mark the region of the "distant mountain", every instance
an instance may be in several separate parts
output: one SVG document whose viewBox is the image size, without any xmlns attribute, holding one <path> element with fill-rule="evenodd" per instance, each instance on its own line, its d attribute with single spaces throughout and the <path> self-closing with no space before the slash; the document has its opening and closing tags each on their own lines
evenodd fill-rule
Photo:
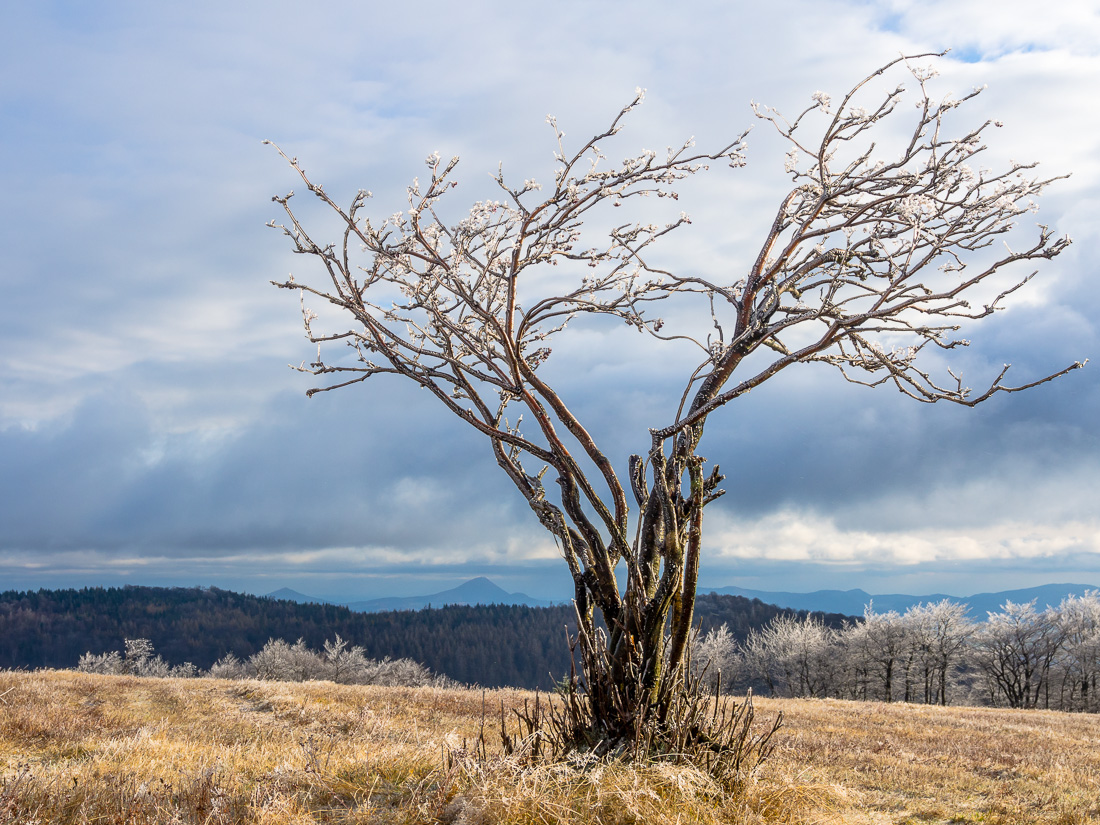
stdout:
<svg viewBox="0 0 1100 825">
<path fill-rule="evenodd" d="M 301 604 L 320 604 L 331 603 L 327 600 L 306 595 L 292 589 L 285 587 L 267 594 L 267 598 L 290 601 Z"/>
<path fill-rule="evenodd" d="M 861 589 L 843 590 L 822 590 L 806 593 L 759 591 L 732 586 L 710 589 L 706 591 L 741 596 L 786 608 L 861 616 L 867 603 L 872 603 L 876 612 L 883 613 L 893 610 L 901 613 L 918 604 L 937 602 L 945 599 L 968 606 L 970 615 L 977 620 L 984 620 L 988 612 L 998 612 L 1006 601 L 1026 603 L 1036 599 L 1036 608 L 1057 607 L 1066 596 L 1080 596 L 1089 590 L 1100 589 L 1092 585 L 1070 584 L 1051 584 L 1016 590 L 980 593 L 965 597 L 950 596 L 945 594 L 912 595 L 900 594 L 870 594 Z"/>
<path fill-rule="evenodd" d="M 350 610 L 361 612 L 378 612 L 400 610 L 419 610 L 429 606 L 440 607 L 447 605 L 519 605 L 531 607 L 551 607 L 553 602 L 534 598 L 522 593 L 508 593 L 485 577 L 477 577 L 455 588 L 423 596 L 391 597 L 345 603 Z"/>
<path fill-rule="evenodd" d="M 436 607 L 447 605 L 517 605 L 533 607 L 547 607 L 565 603 L 537 599 L 522 593 L 508 593 L 486 577 L 478 577 L 454 588 L 432 594 L 403 597 L 389 597 L 367 600 L 355 600 L 314 597 L 286 587 L 266 594 L 267 598 L 290 601 L 300 604 L 331 604 L 344 606 L 358 612 L 382 612 L 394 610 L 418 610 L 429 606 Z"/>
</svg>

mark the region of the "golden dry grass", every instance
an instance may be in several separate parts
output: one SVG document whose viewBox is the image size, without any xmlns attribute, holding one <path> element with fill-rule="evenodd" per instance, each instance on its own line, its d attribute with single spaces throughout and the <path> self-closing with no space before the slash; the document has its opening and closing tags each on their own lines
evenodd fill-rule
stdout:
<svg viewBox="0 0 1100 825">
<path fill-rule="evenodd" d="M 842 789 L 831 822 L 860 823 L 1049 823 L 1056 825 L 1100 824 L 1100 717 L 1061 712 L 849 702 L 830 700 L 756 701 L 758 713 L 766 714 L 782 708 L 786 722 L 785 734 L 773 760 L 761 769 L 760 781 L 830 786 Z"/>
<path fill-rule="evenodd" d="M 731 790 L 690 769 L 670 765 L 604 766 L 581 771 L 562 766 L 527 769 L 494 757 L 485 763 L 463 755 L 463 741 L 476 738 L 486 702 L 492 727 L 494 707 L 518 705 L 531 695 L 518 691 L 489 692 L 340 686 L 329 683 L 300 684 L 109 677 L 66 672 L 0 673 L 0 823 L 431 823 L 723 823 L 1050 823 L 1054 825 L 1100 824 L 1100 718 L 1054 713 L 816 701 L 757 700 L 758 719 L 783 711 L 787 720 L 775 756 L 750 780 Z"/>
</svg>

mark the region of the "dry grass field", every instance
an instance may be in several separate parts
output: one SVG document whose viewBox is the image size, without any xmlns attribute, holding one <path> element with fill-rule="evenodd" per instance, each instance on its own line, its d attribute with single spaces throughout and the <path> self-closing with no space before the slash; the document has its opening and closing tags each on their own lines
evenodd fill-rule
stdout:
<svg viewBox="0 0 1100 825">
<path fill-rule="evenodd" d="M 454 823 L 809 823 L 1100 823 L 1100 717 L 1055 713 L 814 701 L 756 700 L 758 720 L 782 710 L 786 720 L 775 755 L 751 779 L 726 789 L 690 769 L 668 765 L 610 766 L 580 771 L 563 766 L 525 769 L 496 757 L 482 762 L 461 749 L 478 735 L 484 704 L 489 706 L 488 727 L 500 722 L 491 709 L 520 704 L 532 695 L 517 691 L 488 692 L 339 686 L 329 683 L 275 683 L 112 677 L 63 672 L 0 673 L 0 823 Z"/>
</svg>

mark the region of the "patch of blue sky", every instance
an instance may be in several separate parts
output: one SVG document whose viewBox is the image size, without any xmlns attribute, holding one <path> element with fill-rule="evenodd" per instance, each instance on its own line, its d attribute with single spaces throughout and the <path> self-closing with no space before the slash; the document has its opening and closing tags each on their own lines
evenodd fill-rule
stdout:
<svg viewBox="0 0 1100 825">
<path fill-rule="evenodd" d="M 1038 43 L 1013 44 L 991 49 L 982 49 L 974 44 L 966 44 L 951 48 L 948 57 L 966 63 L 974 64 L 996 60 L 1009 55 L 1026 54 L 1050 50 Z"/>
<path fill-rule="evenodd" d="M 903 26 L 904 16 L 898 13 L 885 12 L 877 19 L 877 27 L 882 31 L 893 33 L 901 33 Z"/>
</svg>

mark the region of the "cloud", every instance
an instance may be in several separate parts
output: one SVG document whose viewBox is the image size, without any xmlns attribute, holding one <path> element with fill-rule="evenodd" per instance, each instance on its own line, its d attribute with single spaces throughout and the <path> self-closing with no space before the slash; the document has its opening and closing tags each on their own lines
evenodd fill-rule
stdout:
<svg viewBox="0 0 1100 825">
<path fill-rule="evenodd" d="M 0 433 L 0 448 L 9 459 L 0 471 L 0 539 L 7 548 L 74 550 L 91 546 L 106 553 L 130 554 L 142 550 L 180 556 L 235 554 L 245 549 L 313 552 L 346 545 L 394 553 L 429 554 L 441 560 L 460 554 L 490 556 L 515 543 L 514 525 L 523 501 L 511 495 L 474 438 L 432 407 L 417 406 L 414 389 L 395 386 L 374 396 L 369 404 L 351 394 L 309 400 L 289 393 L 274 397 L 247 426 L 218 433 L 186 431 L 172 434 L 156 428 L 145 404 L 133 395 L 96 396 L 82 403 L 67 420 L 33 430 L 11 428 Z M 516 560 L 541 554 L 545 542 L 536 542 Z M 438 432 L 439 440 L 424 439 L 425 432 Z"/>
<path fill-rule="evenodd" d="M 1003 119 L 989 150 L 990 163 L 1038 156 L 1049 174 L 1076 173 L 1052 188 L 1038 217 L 1079 240 L 999 315 L 973 330 L 974 346 L 950 360 L 977 386 L 1008 360 L 1022 381 L 1095 354 L 1099 300 L 1087 279 L 1097 271 L 1095 207 L 1100 201 L 1100 113 L 1088 104 L 1100 72 L 1096 16 L 1086 3 L 992 9 L 986 2 L 780 2 L 750 11 L 723 3 L 691 3 L 673 16 L 660 4 L 601 5 L 565 0 L 553 13 L 516 3 L 390 5 L 335 3 L 304 10 L 288 2 L 198 3 L 175 7 L 121 1 L 89 14 L 73 3 L 11 9 L 0 49 L 0 109 L 9 128 L 0 138 L 0 172 L 9 186 L 0 213 L 7 240 L 0 254 L 6 313 L 0 332 L 0 574 L 48 584 L 66 575 L 247 582 L 249 576 L 317 576 L 459 575 L 463 569 L 496 570 L 516 581 L 555 562 L 556 552 L 479 439 L 413 389 L 386 380 L 305 401 L 310 379 L 284 367 L 310 357 L 294 299 L 266 283 L 310 266 L 263 224 L 279 215 L 270 198 L 300 184 L 262 138 L 275 139 L 341 202 L 370 187 L 379 216 L 403 207 L 405 187 L 430 151 L 463 156 L 454 209 L 493 192 L 489 171 L 545 179 L 554 162 L 545 115 L 553 111 L 573 142 L 605 125 L 638 85 L 649 88 L 647 100 L 609 152 L 675 144 L 694 134 L 702 147 L 716 145 L 751 124 L 750 98 L 795 112 L 816 88 L 836 93 L 898 53 L 957 47 L 934 83 L 943 91 L 990 83 L 963 120 Z M 715 416 L 702 451 L 728 473 L 728 496 L 713 506 L 715 549 L 739 546 L 754 564 L 819 561 L 872 571 L 882 558 L 914 570 L 923 554 L 946 565 L 973 558 L 1034 561 L 1089 557 L 1092 545 L 1069 540 L 1087 518 L 1100 467 L 1094 425 L 1100 406 L 1091 366 L 1053 385 L 968 410 L 930 408 L 852 386 L 823 370 L 794 369 Z M 647 428 L 669 421 L 696 355 L 689 348 L 652 349 L 638 335 L 582 322 L 545 369 L 619 464 L 647 447 Z M 734 281 L 746 268 L 783 192 L 783 146 L 759 125 L 749 137 L 750 167 L 687 185 L 683 204 L 696 221 L 661 253 L 675 265 Z M 340 230 L 319 211 L 306 207 L 320 238 Z"/>
<path fill-rule="evenodd" d="M 1054 51 L 1064 54 L 1096 54 L 1100 23 L 1095 6 L 1086 0 L 1073 0 L 1046 7 L 1020 0 L 951 2 L 947 0 L 889 0 L 876 5 L 879 24 L 885 28 L 905 35 L 919 42 L 950 47 L 966 61 L 993 61 L 1013 54 L 1040 51 Z"/>
<path fill-rule="evenodd" d="M 807 562 L 848 567 L 867 565 L 897 567 L 983 561 L 995 563 L 1005 561 L 1018 562 L 1044 560 L 1066 555 L 1092 557 L 1095 565 L 1100 564 L 1100 521 L 1091 513 L 1082 513 L 1080 519 L 1040 524 L 1005 519 L 994 524 L 951 529 L 934 524 L 893 533 L 840 528 L 833 519 L 805 512 L 784 510 L 753 520 L 713 519 L 708 541 L 716 560 L 766 560 L 780 562 Z"/>
</svg>

